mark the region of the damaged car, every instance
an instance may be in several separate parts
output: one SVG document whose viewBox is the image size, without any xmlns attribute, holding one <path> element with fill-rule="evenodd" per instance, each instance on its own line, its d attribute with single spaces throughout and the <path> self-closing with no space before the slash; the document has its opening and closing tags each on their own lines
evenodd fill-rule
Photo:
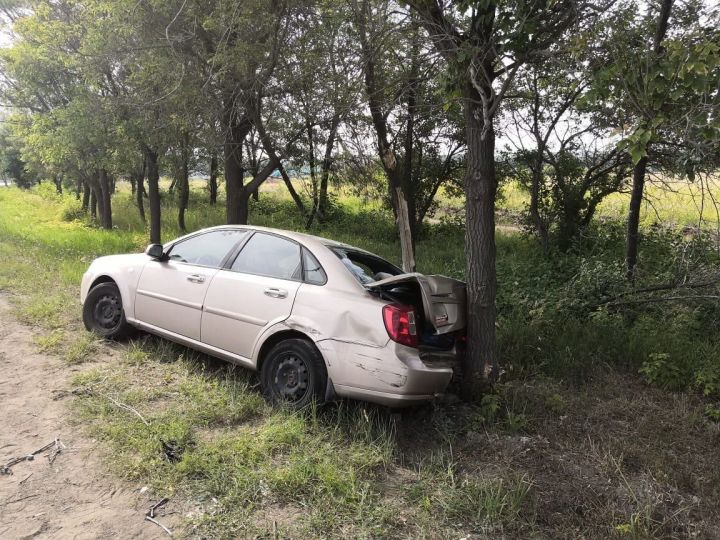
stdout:
<svg viewBox="0 0 720 540">
<path fill-rule="evenodd" d="M 442 276 L 407 273 L 378 256 L 349 245 L 301 233 L 251 226 L 219 226 L 194 232 L 163 245 L 151 244 L 143 254 L 113 255 L 96 259 L 82 278 L 81 292 L 85 328 L 106 339 L 119 339 L 137 328 L 259 372 L 263 395 L 272 403 L 281 403 L 297 408 L 342 397 L 359 399 L 395 407 L 431 400 L 447 388 L 464 338 L 466 310 L 464 282 Z"/>
</svg>

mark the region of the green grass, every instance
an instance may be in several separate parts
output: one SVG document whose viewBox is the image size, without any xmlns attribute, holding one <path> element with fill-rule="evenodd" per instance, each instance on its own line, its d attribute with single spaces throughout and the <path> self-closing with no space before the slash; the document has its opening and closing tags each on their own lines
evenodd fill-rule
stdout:
<svg viewBox="0 0 720 540">
<path fill-rule="evenodd" d="M 505 382 L 478 404 L 428 406 L 397 417 L 369 404 L 343 403 L 297 414 L 270 408 L 261 399 L 254 374 L 147 335 L 121 346 L 110 363 L 98 360 L 108 350 L 85 332 L 79 317 L 78 285 L 91 260 L 100 255 L 142 250 L 148 236 L 124 185 L 113 198 L 116 230 L 103 232 L 84 219 L 65 221 L 79 212 L 72 195 L 58 196 L 46 185 L 31 191 L 0 189 L 0 289 L 12 292 L 17 316 L 36 328 L 36 345 L 80 370 L 71 383 L 78 396 L 71 404 L 80 423 L 110 448 L 109 466 L 119 475 L 151 487 L 155 494 L 189 502 L 194 511 L 185 521 L 185 534 L 216 538 L 254 537 L 323 538 L 597 537 L 651 532 L 656 536 L 674 536 L 680 519 L 691 519 L 685 510 L 654 503 L 651 527 L 645 516 L 648 503 L 633 495 L 645 471 L 658 477 L 651 485 L 665 493 L 701 494 L 707 516 L 697 527 L 711 527 L 720 496 L 715 487 L 718 467 L 712 443 L 713 421 L 704 412 L 720 399 L 718 303 L 703 301 L 594 309 L 587 306 L 626 287 L 622 277 L 622 226 L 612 222 L 593 229 L 581 251 L 545 256 L 532 239 L 517 233 L 498 232 L 498 336 Z M 343 190 L 336 198 L 332 221 L 314 226 L 311 232 L 349 242 L 397 261 L 398 248 L 391 215 L 377 202 Z M 701 272 L 718 264 L 718 256 L 703 237 L 684 239 L 674 231 L 645 229 L 640 262 L 641 284 L 661 283 L 689 269 Z M 444 211 L 424 229 L 418 245 L 419 271 L 464 277 L 463 230 Z M 251 206 L 251 223 L 304 231 L 304 223 L 280 185 L 270 185 Z M 186 222 L 193 229 L 223 222 L 224 205 L 210 206 L 200 184 L 194 183 Z M 681 487 L 688 473 L 668 440 L 690 437 L 683 442 L 688 463 L 695 461 L 703 471 L 692 486 Z M 173 197 L 163 193 L 163 239 L 178 235 Z M 638 379 L 638 370 L 655 386 L 707 395 L 683 399 L 641 386 L 621 386 Z M 619 459 L 630 451 L 643 466 L 619 465 L 626 481 L 600 455 Z M 666 427 L 664 432 L 644 434 L 642 422 L 626 433 L 627 424 L 646 418 Z M 603 499 L 584 489 L 589 480 L 599 491 L 609 485 L 624 497 Z M 443 193 L 440 206 L 457 207 L 461 201 Z M 575 463 L 577 467 L 547 475 L 559 463 Z M 603 428 L 601 432 L 587 431 L 588 417 Z M 587 505 L 583 519 L 577 518 L 577 504 Z M 635 410 L 625 424 L 612 421 Z M 514 195 L 502 202 L 512 211 Z"/>
</svg>

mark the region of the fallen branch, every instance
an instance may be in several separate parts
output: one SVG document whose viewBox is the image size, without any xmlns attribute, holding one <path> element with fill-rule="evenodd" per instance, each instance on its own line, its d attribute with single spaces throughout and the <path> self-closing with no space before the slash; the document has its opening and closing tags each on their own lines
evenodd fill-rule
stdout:
<svg viewBox="0 0 720 540">
<path fill-rule="evenodd" d="M 107 395 L 103 394 L 97 394 L 104 397 L 118 407 L 133 413 L 147 426 L 150 426 L 149 422 L 135 409 L 128 405 L 120 402 Z"/>
<path fill-rule="evenodd" d="M 155 524 L 161 528 L 171 537 L 173 537 L 173 535 L 171 531 L 166 527 L 156 520 L 146 515 L 145 520 L 149 521 Z"/>
<path fill-rule="evenodd" d="M 150 508 L 149 512 L 147 514 L 149 517 L 154 518 L 155 516 L 155 510 L 156 510 L 162 506 L 169 502 L 169 498 L 163 498 L 158 502 Z"/>
<path fill-rule="evenodd" d="M 96 395 L 105 398 L 117 407 L 132 413 L 136 415 L 146 426 L 150 426 L 150 423 L 134 408 L 124 403 L 120 402 L 108 395 L 103 393 L 97 392 L 90 387 L 83 387 L 72 391 L 73 394 L 80 396 L 94 396 Z"/>
<path fill-rule="evenodd" d="M 0 474 L 12 475 L 13 473 L 11 469 L 13 466 L 24 461 L 32 461 L 36 455 L 41 453 L 55 446 L 57 439 L 56 440 L 40 448 L 25 456 L 12 459 L 0 468 Z"/>
<path fill-rule="evenodd" d="M 171 537 L 173 537 L 172 532 L 166 527 L 155 519 L 155 511 L 162 506 L 169 502 L 169 498 L 165 497 L 153 505 L 145 515 L 145 520 L 149 521 L 155 524 L 161 528 Z"/>
</svg>

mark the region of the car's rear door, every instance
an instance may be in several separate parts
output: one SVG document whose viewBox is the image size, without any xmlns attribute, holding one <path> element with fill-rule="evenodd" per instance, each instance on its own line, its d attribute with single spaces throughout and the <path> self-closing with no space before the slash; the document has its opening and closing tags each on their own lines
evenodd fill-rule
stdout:
<svg viewBox="0 0 720 540">
<path fill-rule="evenodd" d="M 297 291 L 301 283 L 302 269 L 299 244 L 285 237 L 263 232 L 256 232 L 247 242 L 229 267 L 218 271 L 211 283 L 205 298 L 202 320 L 201 341 L 205 343 L 248 359 L 252 357 L 254 344 L 261 333 L 268 327 L 289 317 Z"/>
<path fill-rule="evenodd" d="M 237 229 L 221 229 L 206 232 L 183 239 L 173 244 L 168 253 L 168 259 L 164 261 L 151 261 L 146 264 L 142 271 L 136 292 L 135 303 L 135 318 L 141 322 L 191 339 L 200 340 L 201 318 L 204 299 L 210 283 L 230 252 L 250 232 Z"/>
</svg>

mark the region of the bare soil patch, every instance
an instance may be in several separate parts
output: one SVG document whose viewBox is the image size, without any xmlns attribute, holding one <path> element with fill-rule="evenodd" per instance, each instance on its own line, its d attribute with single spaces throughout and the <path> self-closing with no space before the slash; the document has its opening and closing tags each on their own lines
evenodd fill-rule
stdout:
<svg viewBox="0 0 720 540">
<path fill-rule="evenodd" d="M 144 519 L 145 513 L 154 502 L 146 491 L 141 494 L 140 486 L 133 486 L 106 473 L 98 455 L 104 450 L 93 440 L 83 434 L 80 426 L 73 425 L 69 410 L 64 401 L 70 386 L 69 380 L 80 368 L 67 366 L 59 358 L 38 353 L 33 341 L 33 330 L 17 322 L 11 313 L 7 297 L 0 295 L 0 409 L 0 468 L 13 458 L 26 455 L 59 438 L 64 447 L 51 464 L 52 449 L 38 454 L 32 461 L 24 461 L 12 466 L 12 475 L 0 474 L 0 539 L 45 538 L 101 539 L 108 538 L 169 538 L 160 528 Z M 157 518 L 171 528 L 180 517 L 176 514 Z M 103 346 L 102 357 L 112 360 L 113 350 Z M 171 513 L 172 503 L 162 509 Z"/>
</svg>

